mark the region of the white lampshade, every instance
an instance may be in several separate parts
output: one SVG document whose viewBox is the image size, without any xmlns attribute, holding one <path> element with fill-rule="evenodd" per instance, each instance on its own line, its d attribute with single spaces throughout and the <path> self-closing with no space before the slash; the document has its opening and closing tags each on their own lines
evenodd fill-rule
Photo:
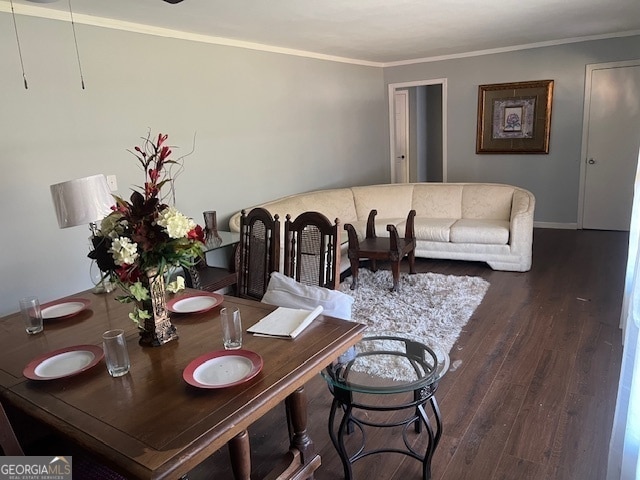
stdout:
<svg viewBox="0 0 640 480">
<path fill-rule="evenodd" d="M 87 225 L 100 220 L 111 212 L 111 208 L 115 203 L 104 175 L 101 174 L 68 181 L 50 186 L 51 193 L 60 229 L 80 225 Z"/>
</svg>

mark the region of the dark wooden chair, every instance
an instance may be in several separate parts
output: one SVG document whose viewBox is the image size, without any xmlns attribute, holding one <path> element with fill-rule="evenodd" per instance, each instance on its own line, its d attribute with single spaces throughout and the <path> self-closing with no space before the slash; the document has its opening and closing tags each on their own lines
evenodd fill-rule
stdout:
<svg viewBox="0 0 640 480">
<path fill-rule="evenodd" d="M 326 216 L 318 212 L 304 212 L 292 221 L 291 216 L 287 213 L 284 230 L 284 274 L 303 284 L 325 287 L 331 289 L 337 289 L 340 281 L 340 231 L 338 218 L 333 225 Z"/>
<path fill-rule="evenodd" d="M 67 442 L 55 436 L 51 438 L 46 438 L 40 439 L 39 443 L 45 446 L 34 447 L 32 452 L 27 450 L 26 455 L 52 456 L 69 455 L 73 456 L 73 474 L 74 478 L 80 478 L 90 480 L 126 480 L 123 476 L 104 465 L 81 453 L 77 448 L 67 444 Z M 12 424 L 1 402 L 0 404 L 0 446 L 2 450 L 1 455 L 8 456 L 24 456 L 25 452 L 17 437 Z"/>
<path fill-rule="evenodd" d="M 238 253 L 238 296 L 257 300 L 261 300 L 266 291 L 271 273 L 279 270 L 280 240 L 280 222 L 277 214 L 273 217 L 265 208 L 254 208 L 247 214 L 244 209 L 241 214 L 240 225 L 240 241 Z"/>
<path fill-rule="evenodd" d="M 18 440 L 11 424 L 2 404 L 0 402 L 0 446 L 2 449 L 3 456 L 23 456 L 24 452 Z"/>
<path fill-rule="evenodd" d="M 400 237 L 395 226 L 391 224 L 386 226 L 389 233 L 389 238 L 376 237 L 375 228 L 375 218 L 378 210 L 372 209 L 368 217 L 366 231 L 366 238 L 360 243 L 355 228 L 350 224 L 345 224 L 344 227 L 348 234 L 348 256 L 350 261 L 353 280 L 351 287 L 352 291 L 357 287 L 359 262 L 361 258 L 370 259 L 370 269 L 375 272 L 377 268 L 377 260 L 385 260 L 391 262 L 393 281 L 392 291 L 397 291 L 399 287 L 399 265 L 404 256 L 408 256 L 410 273 L 415 274 L 415 249 L 416 243 L 414 229 L 415 210 L 410 211 L 407 217 L 404 238 Z"/>
</svg>

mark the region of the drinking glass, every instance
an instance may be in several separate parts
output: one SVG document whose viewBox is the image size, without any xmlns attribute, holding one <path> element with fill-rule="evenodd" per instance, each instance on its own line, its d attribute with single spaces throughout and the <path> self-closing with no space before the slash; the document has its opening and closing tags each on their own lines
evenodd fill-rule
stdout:
<svg viewBox="0 0 640 480">
<path fill-rule="evenodd" d="M 225 307 L 220 310 L 220 314 L 223 333 L 223 345 L 226 350 L 234 350 L 242 348 L 242 332 L 241 317 L 239 309 L 236 307 Z"/>
<path fill-rule="evenodd" d="M 103 335 L 103 349 L 104 349 L 106 365 L 109 372 L 112 377 L 119 377 L 128 373 L 130 368 L 130 363 L 124 330 L 120 329 L 106 331 Z"/>
<path fill-rule="evenodd" d="M 21 311 L 25 324 L 25 329 L 28 334 L 36 334 L 43 331 L 43 320 L 39 301 L 37 297 L 33 296 L 23 298 L 19 302 Z"/>
</svg>

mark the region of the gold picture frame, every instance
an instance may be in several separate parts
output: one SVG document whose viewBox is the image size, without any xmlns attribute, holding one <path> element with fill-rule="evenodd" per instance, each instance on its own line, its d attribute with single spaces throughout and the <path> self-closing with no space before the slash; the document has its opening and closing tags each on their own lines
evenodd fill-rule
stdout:
<svg viewBox="0 0 640 480">
<path fill-rule="evenodd" d="M 534 154 L 539 153 L 548 154 L 549 150 L 551 114 L 554 80 L 542 80 L 510 83 L 480 85 L 478 92 L 478 109 L 476 153 L 508 154 L 519 153 Z"/>
</svg>

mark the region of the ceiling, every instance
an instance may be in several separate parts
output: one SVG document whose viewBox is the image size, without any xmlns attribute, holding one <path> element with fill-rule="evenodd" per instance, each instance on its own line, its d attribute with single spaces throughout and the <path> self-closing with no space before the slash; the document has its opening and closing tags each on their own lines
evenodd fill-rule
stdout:
<svg viewBox="0 0 640 480">
<path fill-rule="evenodd" d="M 510 49 L 521 45 L 562 43 L 578 39 L 617 36 L 640 32 L 640 0 L 531 0 L 508 2 L 501 0 L 187 0 L 174 5 L 161 0 L 72 0 L 71 5 L 76 23 L 83 23 L 88 18 L 98 17 L 190 33 L 312 53 L 321 56 L 338 57 L 377 64 L 399 63 L 434 57 L 453 56 L 481 51 Z M 45 13 L 50 9 L 69 13 L 69 0 L 13 0 L 16 13 L 26 6 Z M 9 0 L 0 0 L 7 8 Z"/>
</svg>

